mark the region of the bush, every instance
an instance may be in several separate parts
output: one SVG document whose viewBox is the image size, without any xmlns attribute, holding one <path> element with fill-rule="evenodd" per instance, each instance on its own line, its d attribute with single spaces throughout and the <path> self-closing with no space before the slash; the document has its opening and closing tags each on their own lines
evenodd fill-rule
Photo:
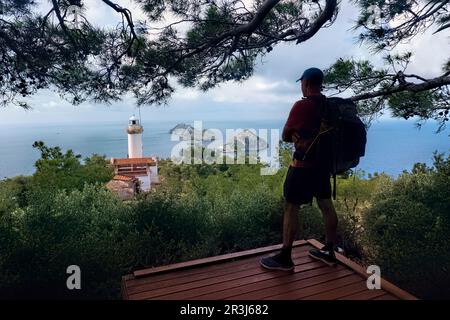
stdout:
<svg viewBox="0 0 450 320">
<path fill-rule="evenodd" d="M 448 250 L 450 246 L 450 156 L 445 161 L 442 156 L 435 155 L 434 168 L 428 168 L 423 165 L 416 165 L 411 173 L 405 172 L 396 181 L 386 180 L 380 185 L 372 202 L 372 206 L 364 215 L 364 229 L 365 252 L 368 263 L 378 264 L 385 276 L 391 279 L 402 287 L 415 293 L 422 298 L 450 298 L 450 292 L 450 255 Z"/>
<path fill-rule="evenodd" d="M 4 214 L 13 210 L 19 207 L 22 207 L 26 205 L 26 196 L 29 186 L 30 177 L 19 176 L 17 177 L 11 178 L 0 181 L 0 217 Z"/>
<path fill-rule="evenodd" d="M 104 183 L 110 180 L 113 176 L 113 169 L 109 167 L 105 156 L 93 155 L 81 161 L 81 155 L 74 154 L 70 149 L 63 153 L 59 147 L 47 147 L 43 141 L 37 141 L 32 146 L 40 151 L 41 157 L 35 162 L 36 171 L 31 178 L 28 188 L 28 196 L 32 198 L 34 194 L 42 192 L 62 189 L 71 190 L 75 189 L 82 190 L 85 184 Z"/>
<path fill-rule="evenodd" d="M 259 173 L 259 166 L 247 165 L 249 166 L 229 167 L 225 170 L 211 170 L 209 174 L 205 174 L 205 170 L 198 171 L 181 167 L 173 172 L 167 171 L 167 167 L 162 166 L 162 171 L 168 173 L 170 178 L 154 193 L 149 194 L 139 200 L 136 209 L 140 226 L 145 226 L 153 231 L 153 237 L 146 237 L 156 249 L 160 247 L 159 242 L 168 250 L 144 258 L 144 264 L 160 264 L 197 257 L 201 257 L 245 249 L 269 243 L 278 242 L 281 237 L 281 229 L 282 199 L 277 184 L 272 181 L 278 177 L 262 177 Z M 190 180 L 178 180 L 179 170 L 190 170 Z M 158 241 L 153 242 L 156 236 Z"/>
<path fill-rule="evenodd" d="M 214 218 L 217 240 L 221 253 L 232 251 L 237 251 L 280 242 L 281 236 L 282 201 L 279 195 L 271 192 L 268 186 L 263 184 L 258 184 L 252 189 L 245 190 L 238 188 L 229 194 L 225 193 L 216 197 L 212 203 Z"/>
<path fill-rule="evenodd" d="M 118 286 L 121 275 L 132 268 L 138 235 L 134 227 L 134 219 L 129 206 L 121 201 L 102 187 L 98 186 L 86 185 L 82 191 L 75 190 L 70 192 L 59 190 L 40 198 L 40 203 L 32 203 L 25 208 L 20 208 L 3 215 L 0 224 L 3 245 L 0 250 L 0 264 L 2 288 L 0 294 L 15 295 L 22 297 L 71 297 L 78 294 L 84 297 L 118 297 Z M 66 269 L 71 264 L 79 265 L 82 273 L 82 292 L 72 292 L 66 289 L 65 284 L 67 276 Z"/>
<path fill-rule="evenodd" d="M 135 203 L 134 208 L 136 219 L 136 227 L 140 235 L 139 248 L 136 253 L 137 257 L 137 267 L 149 267 L 202 257 L 215 253 L 214 248 L 211 244 L 211 237 L 213 233 L 211 212 L 208 208 L 208 204 L 202 202 L 192 192 L 188 193 L 177 192 L 162 185 L 158 191 L 144 195 Z"/>
<path fill-rule="evenodd" d="M 348 256 L 358 260 L 362 258 L 361 237 L 364 231 L 363 224 L 363 217 L 366 211 L 370 206 L 375 189 L 380 183 L 386 179 L 390 179 L 390 177 L 384 174 L 371 176 L 366 180 L 363 173 L 354 173 L 346 177 L 342 177 L 337 180 L 337 197 L 334 203 L 338 216 L 338 240 L 339 244 L 345 251 Z"/>
</svg>

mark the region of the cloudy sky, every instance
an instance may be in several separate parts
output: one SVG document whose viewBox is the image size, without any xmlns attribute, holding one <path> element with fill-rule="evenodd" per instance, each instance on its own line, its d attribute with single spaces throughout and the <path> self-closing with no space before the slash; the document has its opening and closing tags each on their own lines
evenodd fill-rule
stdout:
<svg viewBox="0 0 450 320">
<path fill-rule="evenodd" d="M 337 20 L 331 27 L 319 31 L 312 39 L 299 45 L 279 45 L 269 54 L 259 60 L 253 77 L 242 83 L 227 83 L 205 93 L 194 89 L 178 88 L 167 106 L 146 106 L 141 108 L 142 119 L 148 121 L 152 120 L 159 121 L 172 120 L 188 122 L 195 120 L 202 120 L 206 121 L 217 120 L 285 119 L 293 103 L 301 97 L 298 85 L 295 81 L 305 68 L 313 66 L 326 68 L 339 58 L 347 58 L 368 59 L 375 64 L 380 64 L 381 56 L 375 56 L 367 49 L 358 45 L 355 40 L 356 34 L 350 30 L 354 24 L 359 10 L 347 1 L 343 0 Z M 124 120 L 137 111 L 134 100 L 125 96 L 122 101 L 110 105 L 89 103 L 73 106 L 52 92 L 43 91 L 27 100 L 33 108 L 30 112 L 11 106 L 0 110 L 0 124 L 13 123 L 40 123 L 110 121 Z M 412 62 L 408 71 L 427 77 L 434 77 L 440 75 L 441 67 L 450 51 L 449 35 L 443 32 L 433 36 L 429 33 L 415 37 L 412 42 L 401 46 L 399 50 L 412 50 L 414 54 Z M 84 0 L 87 8 L 86 14 L 89 20 L 100 25 L 115 25 L 120 16 L 105 6 L 99 0 Z M 143 18 L 138 9 L 127 0 L 116 0 L 116 3 L 132 8 L 135 18 Z M 43 7 L 48 6 L 47 0 L 41 0 Z"/>
</svg>

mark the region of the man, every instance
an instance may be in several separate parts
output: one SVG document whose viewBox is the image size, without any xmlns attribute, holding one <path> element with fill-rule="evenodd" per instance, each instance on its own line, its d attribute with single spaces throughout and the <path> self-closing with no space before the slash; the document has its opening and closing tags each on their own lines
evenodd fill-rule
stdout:
<svg viewBox="0 0 450 320">
<path fill-rule="evenodd" d="M 294 264 L 291 257 L 292 245 L 297 236 L 298 228 L 298 220 L 297 216 L 301 205 L 311 203 L 314 196 L 325 220 L 326 232 L 326 245 L 320 250 L 310 250 L 309 255 L 314 258 L 322 261 L 329 265 L 333 265 L 337 263 L 334 251 L 336 241 L 337 217 L 331 198 L 331 192 L 330 175 L 328 171 L 322 168 L 312 160 L 304 160 L 302 156 L 316 136 L 320 127 L 321 109 L 324 105 L 326 97 L 321 94 L 323 80 L 324 76 L 321 70 L 317 68 L 311 68 L 306 70 L 297 82 L 301 80 L 301 88 L 304 98 L 294 104 L 284 127 L 282 135 L 283 140 L 287 142 L 294 142 L 296 149 L 293 160 L 289 168 L 284 185 L 285 208 L 283 226 L 283 245 L 280 253 L 274 256 L 262 258 L 260 262 L 263 267 L 268 269 L 289 271 L 294 269 Z"/>
</svg>

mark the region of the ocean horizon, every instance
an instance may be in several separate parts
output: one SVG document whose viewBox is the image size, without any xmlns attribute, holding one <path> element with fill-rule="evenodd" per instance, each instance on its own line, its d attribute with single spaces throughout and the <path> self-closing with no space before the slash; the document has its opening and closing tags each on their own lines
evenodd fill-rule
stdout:
<svg viewBox="0 0 450 320">
<path fill-rule="evenodd" d="M 94 122 L 34 124 L 3 124 L 0 128 L 1 145 L 0 152 L 0 179 L 23 175 L 31 175 L 35 171 L 34 164 L 39 157 L 39 152 L 31 147 L 34 141 L 42 140 L 49 146 L 60 146 L 63 151 L 70 149 L 86 158 L 96 153 L 108 157 L 127 157 L 127 134 L 125 130 L 127 125 L 127 118 L 122 121 L 102 121 Z M 448 128 L 436 134 L 437 124 L 431 121 L 424 124 L 421 129 L 417 129 L 413 121 L 393 119 L 373 122 L 368 131 L 368 140 L 365 154 L 357 168 L 367 174 L 377 172 L 384 172 L 394 177 L 406 170 L 410 171 L 414 163 L 421 162 L 431 166 L 433 160 L 433 152 L 449 154 L 450 149 L 449 136 L 450 132 Z M 172 148 L 179 142 L 171 140 L 170 130 L 181 122 L 193 126 L 193 121 L 143 121 L 144 130 L 143 137 L 144 156 L 156 156 L 161 159 L 170 157 Z M 270 145 L 270 129 L 277 129 L 281 131 L 284 124 L 284 120 L 253 120 L 227 121 L 203 121 L 203 129 L 219 128 L 226 137 L 226 129 L 262 129 L 267 129 L 269 134 L 267 138 Z"/>
</svg>

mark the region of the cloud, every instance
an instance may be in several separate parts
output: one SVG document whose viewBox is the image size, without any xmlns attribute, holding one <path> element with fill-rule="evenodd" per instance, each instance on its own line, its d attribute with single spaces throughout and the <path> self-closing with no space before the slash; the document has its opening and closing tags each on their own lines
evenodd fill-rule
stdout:
<svg viewBox="0 0 450 320">
<path fill-rule="evenodd" d="M 272 81 L 266 77 L 258 76 L 254 76 L 246 81 L 241 83 L 231 82 L 223 85 L 207 93 L 211 100 L 220 103 L 240 103 L 245 104 L 249 102 L 260 104 L 267 104 L 286 103 L 294 101 L 295 97 L 299 95 L 298 88 L 296 91 L 294 86 L 285 81 Z"/>
<path fill-rule="evenodd" d="M 178 85 L 173 95 L 172 94 L 172 99 L 175 100 L 198 100 L 201 96 L 202 95 L 201 91 L 190 88 L 188 88 L 182 87 Z"/>
</svg>

